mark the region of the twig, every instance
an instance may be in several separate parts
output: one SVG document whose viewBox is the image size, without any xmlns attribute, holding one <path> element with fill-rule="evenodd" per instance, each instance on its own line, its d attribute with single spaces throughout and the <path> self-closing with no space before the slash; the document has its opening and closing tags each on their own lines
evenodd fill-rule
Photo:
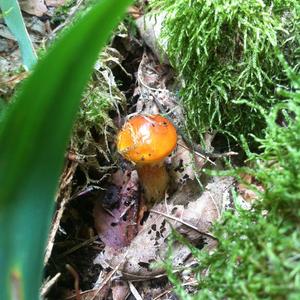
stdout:
<svg viewBox="0 0 300 300">
<path fill-rule="evenodd" d="M 166 290 L 153 299 L 153 300 L 157 300 L 161 298 L 163 296 L 170 293 L 170 291 L 171 293 L 173 289 L 168 289 L 170 290 Z"/>
<path fill-rule="evenodd" d="M 79 285 L 79 276 L 75 269 L 70 265 L 68 264 L 66 264 L 66 267 L 67 269 L 71 274 L 74 278 L 74 287 L 76 296 L 76 300 L 80 300 L 81 299 Z"/>
<path fill-rule="evenodd" d="M 196 227 L 195 226 L 184 221 L 180 219 L 169 215 L 162 212 L 151 209 L 150 212 L 152 212 L 163 216 L 170 219 L 178 222 L 196 231 L 201 234 L 211 238 L 215 240 L 217 240 L 218 239 L 209 233 L 205 232 L 204 232 L 200 230 Z"/>
<path fill-rule="evenodd" d="M 143 299 L 135 287 L 131 281 L 128 281 L 129 287 L 131 292 L 135 298 L 137 300 L 143 300 Z"/>
<path fill-rule="evenodd" d="M 98 235 L 91 237 L 90 239 L 86 240 L 81 243 L 80 243 L 69 249 L 60 255 L 59 254 L 58 259 L 60 259 L 67 255 L 69 255 L 69 254 L 74 252 L 83 247 L 95 241 L 98 237 Z"/>
<path fill-rule="evenodd" d="M 108 282 L 112 277 L 118 270 L 121 265 L 123 264 L 128 252 L 127 250 L 126 253 L 125 253 L 123 258 L 119 264 L 111 271 L 103 281 L 99 287 L 95 291 L 95 293 L 90 300 L 94 300 L 95 298 L 101 290 Z"/>
<path fill-rule="evenodd" d="M 119 217 L 119 219 L 122 219 L 124 215 L 128 212 L 135 203 L 133 200 L 128 207 L 126 207 Z"/>
<path fill-rule="evenodd" d="M 47 281 L 42 285 L 40 293 L 42 299 L 43 298 L 44 298 L 47 293 L 48 293 L 50 289 L 56 282 L 61 275 L 61 273 L 57 273 L 56 275 L 49 280 Z"/>
<path fill-rule="evenodd" d="M 216 163 L 211 160 L 208 156 L 206 156 L 203 154 L 194 150 L 193 153 L 202 158 L 208 161 L 215 166 L 216 166 Z M 190 150 L 190 148 L 185 146 L 186 145 L 180 144 L 182 143 L 177 143 L 179 146 L 187 150 Z"/>
<path fill-rule="evenodd" d="M 71 191 L 70 186 L 71 181 L 72 181 L 75 170 L 78 164 L 79 163 L 71 162 L 66 167 L 63 173 L 63 178 L 62 176 L 58 195 L 56 196 L 57 200 L 58 201 L 62 196 L 62 201 L 60 202 L 60 206 L 56 213 L 56 215 L 53 219 L 52 226 L 48 239 L 44 260 L 44 265 L 46 265 L 51 255 L 54 244 L 55 237 L 59 227 L 61 219 L 63 215 L 65 208 L 66 204 L 68 203 Z"/>
<path fill-rule="evenodd" d="M 46 265 L 51 255 L 54 244 L 54 241 L 57 231 L 59 227 L 60 221 L 64 212 L 65 206 L 68 201 L 68 199 L 63 199 L 60 204 L 60 207 L 54 219 L 53 223 L 49 236 L 46 250 L 44 260 L 44 265 Z"/>
<path fill-rule="evenodd" d="M 173 291 L 173 289 L 168 289 L 170 290 L 167 290 L 163 292 L 154 298 L 153 300 L 157 300 L 161 298 L 163 296 Z M 191 282 L 187 282 L 181 285 L 183 286 L 194 285 L 199 283 L 197 281 L 193 281 Z"/>
<path fill-rule="evenodd" d="M 207 191 L 215 206 L 218 214 L 218 218 L 220 218 L 221 217 L 221 213 L 219 208 L 215 200 L 210 192 L 211 191 Z"/>
<path fill-rule="evenodd" d="M 168 273 L 163 273 L 151 275 L 138 275 L 130 273 L 122 272 L 123 278 L 132 281 L 130 282 L 135 282 L 148 281 L 153 279 L 157 279 L 169 276 L 166 274 Z M 174 267 L 173 273 L 176 274 L 184 270 L 193 266 L 194 265 L 198 265 L 198 262 L 192 262 L 188 265 L 184 265 L 183 267 L 175 269 Z"/>
<path fill-rule="evenodd" d="M 145 54 L 144 54 L 138 68 L 137 76 L 138 78 L 138 82 L 142 85 L 147 89 L 151 91 L 157 92 L 161 91 L 161 92 L 166 91 L 170 92 L 167 89 L 155 88 L 148 86 L 143 80 L 141 74 L 142 73 L 141 66 L 143 65 L 145 58 Z"/>
</svg>

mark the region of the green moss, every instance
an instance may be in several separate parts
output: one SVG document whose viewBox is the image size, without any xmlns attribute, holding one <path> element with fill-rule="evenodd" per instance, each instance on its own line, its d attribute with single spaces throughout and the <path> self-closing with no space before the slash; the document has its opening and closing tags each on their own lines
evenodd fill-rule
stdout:
<svg viewBox="0 0 300 300">
<path fill-rule="evenodd" d="M 177 71 L 183 86 L 180 93 L 182 101 L 186 109 L 189 128 L 200 137 L 209 130 L 223 133 L 234 138 L 238 137 L 241 133 L 246 134 L 250 132 L 259 133 L 265 124 L 264 120 L 254 106 L 250 107 L 244 104 L 238 104 L 238 100 L 246 100 L 254 104 L 258 104 L 268 109 L 281 100 L 274 92 L 278 85 L 286 85 L 287 79 L 277 56 L 278 48 L 283 50 L 290 64 L 294 66 L 299 58 L 300 51 L 299 38 L 300 23 L 299 18 L 300 13 L 298 1 L 294 0 L 279 1 L 237 0 L 154 0 L 152 4 L 154 8 L 166 11 L 167 15 L 162 33 L 162 37 L 167 40 L 167 52 L 171 63 Z"/>
<path fill-rule="evenodd" d="M 110 115 L 113 111 L 116 115 L 120 107 L 124 105 L 126 100 L 124 95 L 117 86 L 112 71 L 109 66 L 111 62 L 118 63 L 118 57 L 112 55 L 117 53 L 117 51 L 110 53 L 109 47 L 102 52 L 98 62 L 98 68 L 94 73 L 84 94 L 81 101 L 80 108 L 74 130 L 73 139 L 73 143 L 76 149 L 80 152 L 83 146 L 86 148 L 89 143 L 98 144 L 92 136 L 91 131 L 92 131 L 99 135 L 104 135 L 106 139 L 117 130 Z"/>
<path fill-rule="evenodd" d="M 76 5 L 76 1 L 74 0 L 66 0 L 63 5 L 59 6 L 55 9 L 54 13 L 51 19 L 51 23 L 54 24 L 63 22 L 68 16 L 70 9 Z"/>
<path fill-rule="evenodd" d="M 281 217 L 275 218 L 271 216 L 263 217 L 260 210 L 250 211 L 244 211 L 242 210 L 235 214 L 228 214 L 223 217 L 223 221 L 215 226 L 214 231 L 215 236 L 218 237 L 220 242 L 216 251 L 211 254 L 204 252 L 198 258 L 200 262 L 200 266 L 198 271 L 199 277 L 199 293 L 192 299 L 299 299 L 300 293 L 300 269 L 298 265 L 300 240 L 299 226 L 294 226 L 289 224 L 285 224 Z M 203 275 L 202 271 L 209 267 L 209 272 L 207 276 Z"/>
<path fill-rule="evenodd" d="M 235 175 L 246 171 L 254 176 L 264 186 L 264 192 L 258 193 L 259 198 L 251 210 L 244 210 L 238 207 L 236 211 L 226 213 L 220 222 L 214 225 L 213 233 L 219 240 L 218 246 L 212 254 L 205 251 L 194 251 L 193 255 L 200 262 L 197 270 L 199 285 L 197 294 L 186 298 L 178 277 L 169 275 L 181 299 L 300 299 L 300 293 L 300 200 L 300 180 L 299 175 L 300 161 L 300 73 L 298 76 L 286 67 L 288 75 L 292 80 L 293 85 L 290 92 L 281 92 L 282 96 L 286 98 L 284 103 L 280 103 L 273 107 L 270 113 L 260 112 L 267 125 L 264 138 L 257 139 L 262 150 L 260 154 L 251 153 L 248 148 L 247 152 L 252 168 L 235 169 Z M 170 271 L 170 264 L 166 267 Z"/>
</svg>

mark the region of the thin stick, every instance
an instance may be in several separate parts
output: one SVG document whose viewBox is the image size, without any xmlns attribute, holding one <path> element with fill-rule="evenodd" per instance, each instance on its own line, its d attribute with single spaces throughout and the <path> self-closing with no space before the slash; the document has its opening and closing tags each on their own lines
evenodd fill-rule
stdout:
<svg viewBox="0 0 300 300">
<path fill-rule="evenodd" d="M 61 273 L 57 273 L 56 275 L 49 280 L 44 283 L 41 288 L 40 294 L 43 299 L 44 297 L 47 293 L 48 293 L 50 289 L 56 282 L 61 275 Z"/>
<path fill-rule="evenodd" d="M 79 276 L 75 269 L 70 265 L 68 264 L 66 264 L 66 267 L 67 269 L 71 274 L 74 278 L 74 287 L 76 295 L 76 300 L 80 300 L 81 299 L 79 285 Z"/>
<path fill-rule="evenodd" d="M 173 289 L 168 289 L 170 290 L 167 290 L 163 292 L 154 298 L 153 300 L 157 300 L 161 298 L 163 296 L 173 291 Z M 182 286 L 185 286 L 197 284 L 199 283 L 196 281 L 191 281 L 193 282 L 188 282 L 183 284 Z"/>
<path fill-rule="evenodd" d="M 136 300 L 143 300 L 143 299 L 139 293 L 136 288 L 131 281 L 128 281 L 129 286 L 131 293 L 132 293 Z"/>
<path fill-rule="evenodd" d="M 211 238 L 215 240 L 217 240 L 218 239 L 209 233 L 205 232 L 204 232 L 200 230 L 196 227 L 195 226 L 184 221 L 180 219 L 169 215 L 162 212 L 151 209 L 150 212 L 152 212 L 160 215 L 165 216 L 165 217 L 178 222 L 181 223 L 186 226 L 196 231 L 201 234 Z"/>
<path fill-rule="evenodd" d="M 86 240 L 81 243 L 76 245 L 73 247 L 69 249 L 60 255 L 59 254 L 58 259 L 60 259 L 67 255 L 69 255 L 69 254 L 74 252 L 83 247 L 95 241 L 98 237 L 98 235 L 91 237 L 90 239 Z"/>
<path fill-rule="evenodd" d="M 216 166 L 216 163 L 211 160 L 208 156 L 206 156 L 201 153 L 194 150 L 193 153 L 202 158 L 208 161 L 215 166 Z M 176 143 L 179 144 L 177 145 L 187 150 L 192 150 L 188 147 L 187 147 L 184 145 L 180 143 Z"/>
<path fill-rule="evenodd" d="M 215 200 L 210 191 L 208 191 L 208 193 L 214 204 L 216 208 L 218 214 L 218 218 L 222 217 L 221 216 L 221 213 L 219 208 Z"/>
<path fill-rule="evenodd" d="M 127 208 L 126 206 L 126 208 L 121 214 L 119 217 L 119 220 L 123 218 L 123 217 L 131 208 L 131 207 L 135 204 L 133 200 Z"/>
<path fill-rule="evenodd" d="M 95 298 L 101 290 L 108 282 L 112 277 L 118 270 L 120 266 L 124 263 L 125 257 L 126 259 L 127 253 L 129 251 L 127 251 L 124 256 L 120 263 L 111 271 L 103 281 L 99 287 L 96 291 L 92 298 L 89 300 L 94 300 Z"/>
</svg>

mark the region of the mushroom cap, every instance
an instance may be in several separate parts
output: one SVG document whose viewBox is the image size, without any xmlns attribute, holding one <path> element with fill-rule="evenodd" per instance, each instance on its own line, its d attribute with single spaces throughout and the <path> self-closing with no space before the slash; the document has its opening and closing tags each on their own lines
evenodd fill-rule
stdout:
<svg viewBox="0 0 300 300">
<path fill-rule="evenodd" d="M 117 147 L 120 154 L 133 163 L 142 165 L 159 163 L 173 151 L 176 146 L 177 140 L 177 134 L 174 125 L 167 119 L 159 115 L 137 115 L 126 122 L 117 136 Z"/>
</svg>

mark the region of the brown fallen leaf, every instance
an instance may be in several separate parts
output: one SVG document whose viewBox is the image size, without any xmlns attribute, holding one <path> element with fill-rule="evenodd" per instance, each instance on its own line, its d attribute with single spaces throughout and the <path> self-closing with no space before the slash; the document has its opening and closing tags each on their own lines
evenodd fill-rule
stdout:
<svg viewBox="0 0 300 300">
<path fill-rule="evenodd" d="M 120 267 L 124 278 L 132 280 L 135 279 L 149 279 L 164 273 L 163 268 L 159 267 L 152 269 L 152 263 L 162 262 L 167 252 L 167 239 L 171 232 L 172 227 L 181 233 L 196 246 L 201 247 L 205 245 L 208 250 L 215 247 L 217 242 L 209 233 L 210 225 L 218 219 L 223 210 L 228 207 L 231 200 L 231 188 L 235 179 L 229 177 L 213 177 L 213 179 L 207 184 L 203 193 L 198 188 L 198 196 L 196 200 L 190 203 L 185 193 L 177 194 L 176 198 L 181 197 L 181 203 L 186 203 L 186 205 L 175 205 L 173 202 L 174 198 L 172 196 L 168 203 L 160 203 L 153 207 L 148 218 L 136 237 L 131 241 L 130 245 L 121 249 L 117 249 L 110 246 L 106 246 L 103 252 L 96 258 L 95 263 L 101 264 L 104 268 L 109 266 L 112 268 L 120 264 L 120 260 L 126 252 L 126 263 Z M 183 264 L 190 255 L 190 250 L 185 246 L 179 243 L 175 243 L 173 250 L 173 262 L 175 268 Z M 186 184 L 193 182 L 191 181 Z"/>
<path fill-rule="evenodd" d="M 115 249 L 119 249 L 125 246 L 128 246 L 137 233 L 137 218 L 139 194 L 138 181 L 138 176 L 136 171 L 128 171 L 122 172 L 120 171 L 114 175 L 112 185 L 107 190 L 104 199 L 98 201 L 94 209 L 94 217 L 95 227 L 101 239 L 106 245 Z"/>
<path fill-rule="evenodd" d="M 251 186 L 249 185 L 255 185 L 258 190 L 262 192 L 264 190 L 262 186 L 262 185 L 255 181 L 255 179 L 252 175 L 248 174 L 243 174 L 241 177 L 241 178 L 244 183 L 242 183 L 238 184 L 238 190 L 239 196 L 241 196 L 243 200 L 250 204 L 251 204 L 259 198 L 259 194 L 249 187 Z"/>
<path fill-rule="evenodd" d="M 128 296 L 129 292 L 129 288 L 127 282 L 126 282 L 122 280 L 117 280 L 113 282 L 111 290 L 112 290 L 112 296 L 113 300 L 125 300 Z"/>
<path fill-rule="evenodd" d="M 45 4 L 44 0 L 19 0 L 20 6 L 23 11 L 29 14 L 34 15 L 40 17 L 44 15 L 47 11 L 48 10 Z"/>
<path fill-rule="evenodd" d="M 54 7 L 58 7 L 64 5 L 66 2 L 66 0 L 45 0 L 46 5 L 49 6 Z"/>
<path fill-rule="evenodd" d="M 181 136 L 178 136 L 177 148 L 175 152 L 172 157 L 171 166 L 170 171 L 175 185 L 178 186 L 178 184 L 184 184 L 186 181 L 195 179 L 195 176 L 199 175 L 200 171 L 206 163 L 207 159 L 203 156 L 199 156 L 190 149 L 188 147 L 183 140 Z"/>
<path fill-rule="evenodd" d="M 138 19 L 143 13 L 140 9 L 139 7 L 133 5 L 131 6 L 127 9 L 127 13 L 134 19 Z"/>
</svg>

